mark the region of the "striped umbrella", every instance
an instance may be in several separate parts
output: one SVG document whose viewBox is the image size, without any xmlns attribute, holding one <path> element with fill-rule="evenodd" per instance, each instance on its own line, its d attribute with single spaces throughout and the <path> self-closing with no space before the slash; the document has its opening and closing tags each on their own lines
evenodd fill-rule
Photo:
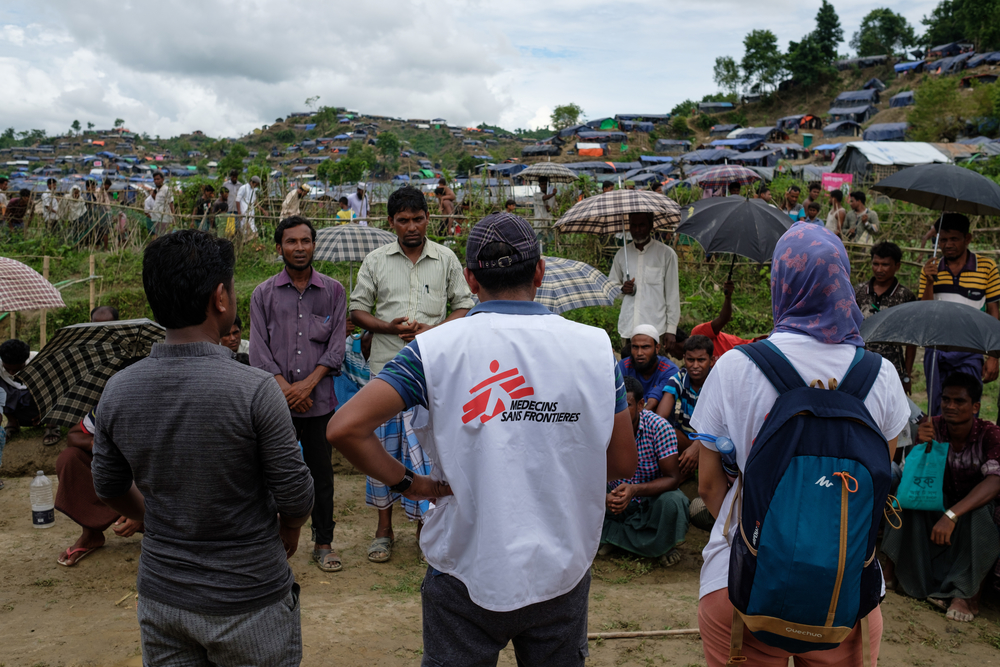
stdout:
<svg viewBox="0 0 1000 667">
<path fill-rule="evenodd" d="M 61 308 L 65 306 L 59 291 L 35 270 L 24 264 L 12 259 L 0 257 L 0 311 L 21 311 L 42 309 Z"/>
<path fill-rule="evenodd" d="M 614 234 L 627 229 L 629 214 L 642 212 L 653 213 L 653 229 L 672 229 L 674 225 L 680 221 L 681 211 L 677 203 L 663 195 L 645 190 L 620 189 L 612 191 L 584 199 L 573 206 L 560 218 L 555 226 L 562 232 L 573 233 Z"/>
<path fill-rule="evenodd" d="M 397 237 L 390 232 L 372 227 L 351 223 L 343 225 L 323 228 L 317 231 L 316 246 L 313 259 L 333 262 L 347 262 L 362 261 L 372 250 L 396 241 Z"/>
<path fill-rule="evenodd" d="M 755 171 L 736 165 L 720 165 L 706 170 L 695 177 L 697 184 L 704 189 L 714 189 L 728 187 L 731 183 L 736 182 L 743 186 L 762 179 Z"/>
<path fill-rule="evenodd" d="M 551 182 L 572 182 L 577 180 L 578 174 L 564 165 L 550 162 L 539 162 L 516 174 L 517 177 L 536 180 L 542 177 L 546 178 Z"/>
<path fill-rule="evenodd" d="M 147 319 L 130 320 L 98 323 L 84 323 L 59 329 L 41 351 L 16 377 L 28 387 L 38 406 L 43 422 L 72 427 L 97 405 L 107 381 L 117 372 L 131 363 L 148 356 L 153 343 L 164 341 L 165 331 L 162 326 Z"/>
<path fill-rule="evenodd" d="M 545 273 L 543 281 L 536 293 L 535 301 L 544 305 L 557 314 L 578 308 L 593 306 L 611 306 L 620 294 L 620 288 L 612 286 L 607 277 L 595 267 L 580 261 L 556 257 L 545 257 Z"/>
</svg>

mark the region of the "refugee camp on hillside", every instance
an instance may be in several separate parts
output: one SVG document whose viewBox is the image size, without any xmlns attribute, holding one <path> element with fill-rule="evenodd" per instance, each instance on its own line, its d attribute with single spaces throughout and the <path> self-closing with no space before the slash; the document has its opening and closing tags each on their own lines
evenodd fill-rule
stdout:
<svg viewBox="0 0 1000 667">
<path fill-rule="evenodd" d="M 710 665 L 984 665 L 996 662 L 1000 641 L 1000 41 L 998 1 L 945 0 L 865 6 L 817 0 L 783 8 L 728 5 L 720 13 L 597 5 L 422 6 L 407 0 L 330 12 L 326 5 L 230 7 L 182 0 L 169 9 L 99 2 L 67 13 L 29 5 L 3 18 L 0 42 L 9 82 L 0 142 L 0 582 L 0 665 Z"/>
</svg>

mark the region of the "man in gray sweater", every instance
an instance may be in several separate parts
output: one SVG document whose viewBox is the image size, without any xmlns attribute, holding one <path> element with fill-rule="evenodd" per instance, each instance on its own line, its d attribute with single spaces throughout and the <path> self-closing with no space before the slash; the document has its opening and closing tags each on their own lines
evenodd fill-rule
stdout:
<svg viewBox="0 0 1000 667">
<path fill-rule="evenodd" d="M 286 561 L 297 549 L 301 527 L 310 515 L 314 493 L 312 479 L 302 457 L 283 394 L 271 373 L 236 363 L 219 338 L 230 330 L 236 314 L 233 247 L 230 241 L 189 229 L 155 239 L 144 251 L 143 285 L 154 316 L 167 330 L 165 343 L 154 345 L 149 357 L 116 374 L 107 384 L 98 409 L 92 468 L 96 493 L 119 514 L 145 523 L 137 585 L 139 595 L 138 610 L 144 665 L 207 664 L 299 665 L 302 651 L 298 586 Z"/>
</svg>

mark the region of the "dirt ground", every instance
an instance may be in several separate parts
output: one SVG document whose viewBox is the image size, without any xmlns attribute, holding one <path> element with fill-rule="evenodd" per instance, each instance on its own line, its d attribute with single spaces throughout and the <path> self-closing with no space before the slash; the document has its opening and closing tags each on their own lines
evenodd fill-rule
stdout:
<svg viewBox="0 0 1000 667">
<path fill-rule="evenodd" d="M 42 448 L 38 438 L 21 438 L 11 442 L 4 456 L 3 476 L 7 486 L 0 493 L 0 667 L 110 666 L 139 667 L 141 660 L 134 592 L 141 538 L 118 539 L 109 529 L 107 545 L 73 568 L 60 567 L 55 560 L 78 537 L 79 527 L 59 512 L 53 529 L 35 530 L 30 522 L 29 476 L 6 477 L 13 470 L 50 469 L 61 446 Z M 419 664 L 422 651 L 419 589 L 425 568 L 419 561 L 413 524 L 396 525 L 397 546 L 389 564 L 373 565 L 364 557 L 375 527 L 375 512 L 364 506 L 364 477 L 342 473 L 336 479 L 336 544 L 346 564 L 342 573 L 323 574 L 309 561 L 308 530 L 290 564 L 301 587 L 304 665 L 368 665 L 390 667 Z M 598 557 L 594 564 L 589 619 L 590 631 L 696 628 L 700 552 L 709 534 L 692 527 L 682 548 L 682 563 L 668 570 L 648 560 L 623 557 Z M 1000 611 L 988 606 L 973 624 L 953 624 L 925 603 L 890 593 L 883 604 L 885 626 L 880 663 L 885 667 L 920 665 L 1000 665 Z M 591 666 L 704 665 L 700 641 L 696 636 L 590 641 Z M 500 665 L 515 665 L 510 647 L 501 654 Z"/>
</svg>

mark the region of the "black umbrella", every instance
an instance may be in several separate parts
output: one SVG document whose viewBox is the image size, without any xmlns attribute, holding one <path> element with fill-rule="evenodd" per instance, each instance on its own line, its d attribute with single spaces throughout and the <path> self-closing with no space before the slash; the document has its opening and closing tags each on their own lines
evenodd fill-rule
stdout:
<svg viewBox="0 0 1000 667">
<path fill-rule="evenodd" d="M 1000 215 L 1000 186 L 988 178 L 972 170 L 950 164 L 938 164 L 934 163 L 906 168 L 878 182 L 871 189 L 885 194 L 893 199 L 904 201 L 935 210 L 955 212 L 973 215 Z"/>
<path fill-rule="evenodd" d="M 676 231 L 692 237 L 697 240 L 707 253 L 729 253 L 737 255 L 762 263 L 771 260 L 777 242 L 792 224 L 790 217 L 785 213 L 761 200 L 738 197 L 716 197 L 702 200 L 682 209 L 681 222 Z"/>
<path fill-rule="evenodd" d="M 864 320 L 860 328 L 861 337 L 868 343 L 890 343 L 931 347 L 946 351 L 957 351 L 986 354 L 1000 352 L 1000 321 L 986 313 L 964 304 L 936 300 L 910 302 L 884 310 Z M 931 389 L 936 371 L 937 354 L 933 354 L 928 386 L 928 405 L 932 404 Z"/>
<path fill-rule="evenodd" d="M 936 301 L 916 301 L 888 308 L 864 320 L 860 330 L 862 338 L 868 343 L 887 343 L 933 347 L 943 350 L 982 353 L 1000 352 L 1000 321 L 984 312 L 960 303 Z"/>
</svg>

